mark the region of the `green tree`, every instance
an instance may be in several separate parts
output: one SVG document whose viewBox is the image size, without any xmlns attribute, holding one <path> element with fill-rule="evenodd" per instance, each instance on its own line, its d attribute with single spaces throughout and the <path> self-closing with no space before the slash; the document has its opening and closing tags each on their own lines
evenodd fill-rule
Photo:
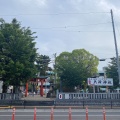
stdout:
<svg viewBox="0 0 120 120">
<path fill-rule="evenodd" d="M 61 81 L 62 81 L 62 86 L 65 92 L 66 91 L 74 91 L 74 87 L 80 85 L 82 85 L 83 80 L 84 81 L 86 82 L 88 77 L 90 77 L 94 75 L 97 71 L 98 62 L 98 58 L 84 49 L 75 49 L 77 50 L 73 50 L 72 53 L 66 52 L 62 52 L 56 59 L 56 66 L 57 72 L 59 76 Z"/>
<path fill-rule="evenodd" d="M 110 61 L 108 67 L 105 67 L 106 76 L 109 78 L 113 78 L 113 82 L 114 86 L 111 88 L 117 88 L 119 85 L 118 72 L 116 71 L 118 71 L 117 67 L 116 58 L 111 58 L 111 63 Z"/>
<path fill-rule="evenodd" d="M 45 55 L 38 55 L 36 59 L 36 65 L 38 73 L 38 76 L 45 76 L 46 75 L 46 71 L 50 68 L 48 67 L 50 60 L 49 56 Z"/>
<path fill-rule="evenodd" d="M 30 28 L 21 27 L 21 24 L 15 19 L 13 19 L 11 23 L 6 23 L 2 18 L 0 21 L 0 77 L 1 75 L 3 82 L 4 80 L 4 91 L 2 92 L 6 92 L 5 90 L 6 86 L 11 85 L 15 85 L 13 86 L 17 88 L 20 84 L 21 82 L 23 83 L 27 81 L 29 79 L 36 73 L 36 69 L 35 64 L 34 64 L 37 53 L 36 52 L 35 44 L 37 44 L 34 41 L 36 37 L 37 36 L 33 36 L 34 34 L 35 33 L 31 31 Z"/>
</svg>

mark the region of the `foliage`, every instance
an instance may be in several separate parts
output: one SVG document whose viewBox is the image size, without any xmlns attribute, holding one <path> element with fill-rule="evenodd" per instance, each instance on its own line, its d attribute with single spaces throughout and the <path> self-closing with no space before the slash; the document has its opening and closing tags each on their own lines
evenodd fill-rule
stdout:
<svg viewBox="0 0 120 120">
<path fill-rule="evenodd" d="M 48 65 L 50 61 L 50 60 L 49 56 L 45 55 L 38 55 L 36 59 L 36 65 L 38 73 L 38 76 L 42 75 L 40 76 L 45 76 L 46 75 L 46 71 L 49 69 Z"/>
<path fill-rule="evenodd" d="M 93 76 L 93 74 L 97 72 L 98 60 L 98 58 L 84 49 L 75 49 L 77 50 L 73 50 L 72 53 L 66 52 L 62 52 L 56 59 L 56 66 L 57 72 L 62 82 L 62 86 L 65 92 L 66 91 L 74 91 L 74 87 L 79 85 L 83 85 L 82 84 L 84 80 L 86 83 L 87 78 Z"/>
<path fill-rule="evenodd" d="M 114 84 L 113 88 L 117 88 L 117 86 L 119 86 L 118 72 L 116 71 L 118 71 L 117 66 L 116 58 L 111 58 L 111 63 L 110 61 L 108 67 L 105 67 L 106 76 L 109 78 L 113 78 L 113 84 Z"/>
<path fill-rule="evenodd" d="M 35 66 L 34 64 L 37 53 L 36 52 L 35 44 L 37 44 L 34 41 L 36 37 L 37 36 L 33 36 L 34 34 L 35 33 L 31 31 L 30 28 L 21 27 L 21 24 L 15 19 L 13 19 L 11 23 L 6 23 L 2 18 L 0 21 L 0 69 L 0 75 L 1 75 L 5 85 L 12 85 L 16 86 L 20 85 L 21 82 L 25 82 L 35 74 L 36 70 Z"/>
</svg>

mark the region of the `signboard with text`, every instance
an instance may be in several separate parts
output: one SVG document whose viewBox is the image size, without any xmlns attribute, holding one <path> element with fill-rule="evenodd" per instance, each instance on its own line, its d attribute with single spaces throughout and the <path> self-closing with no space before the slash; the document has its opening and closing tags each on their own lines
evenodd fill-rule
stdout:
<svg viewBox="0 0 120 120">
<path fill-rule="evenodd" d="M 89 78 L 88 77 L 87 82 L 89 86 L 91 85 L 98 86 L 113 86 L 113 79 L 111 78 Z"/>
</svg>

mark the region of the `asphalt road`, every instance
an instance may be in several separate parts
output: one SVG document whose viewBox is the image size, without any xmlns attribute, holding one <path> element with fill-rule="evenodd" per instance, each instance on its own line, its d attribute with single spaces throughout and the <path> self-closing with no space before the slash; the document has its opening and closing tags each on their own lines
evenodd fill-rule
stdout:
<svg viewBox="0 0 120 120">
<path fill-rule="evenodd" d="M 34 115 L 34 109 L 19 109 L 15 111 L 15 120 L 35 120 L 33 119 Z M 103 120 L 103 110 L 101 109 L 88 109 L 88 114 L 89 120 Z M 54 109 L 54 120 L 68 120 L 69 116 L 68 118 L 69 110 L 67 109 Z M 84 109 L 73 109 L 71 110 L 72 114 L 72 120 L 87 120 L 85 119 L 86 117 L 86 110 Z M 106 109 L 106 120 L 120 120 L 120 109 Z M 37 109 L 36 112 L 37 116 L 37 120 L 50 120 L 51 110 L 49 109 Z M 13 110 L 11 109 L 8 109 L 4 110 L 0 110 L 0 120 L 11 120 L 12 118 L 12 114 Z"/>
</svg>

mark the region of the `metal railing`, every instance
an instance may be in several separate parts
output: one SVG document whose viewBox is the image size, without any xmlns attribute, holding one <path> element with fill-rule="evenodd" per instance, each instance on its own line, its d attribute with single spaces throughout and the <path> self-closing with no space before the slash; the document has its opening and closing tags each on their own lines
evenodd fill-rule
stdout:
<svg viewBox="0 0 120 120">
<path fill-rule="evenodd" d="M 120 93 L 58 93 L 57 95 L 57 99 L 120 99 Z"/>
<path fill-rule="evenodd" d="M 16 94 L 12 93 L 0 93 L 0 100 L 20 100 L 22 96 L 22 94 L 20 93 L 14 93 Z"/>
</svg>

